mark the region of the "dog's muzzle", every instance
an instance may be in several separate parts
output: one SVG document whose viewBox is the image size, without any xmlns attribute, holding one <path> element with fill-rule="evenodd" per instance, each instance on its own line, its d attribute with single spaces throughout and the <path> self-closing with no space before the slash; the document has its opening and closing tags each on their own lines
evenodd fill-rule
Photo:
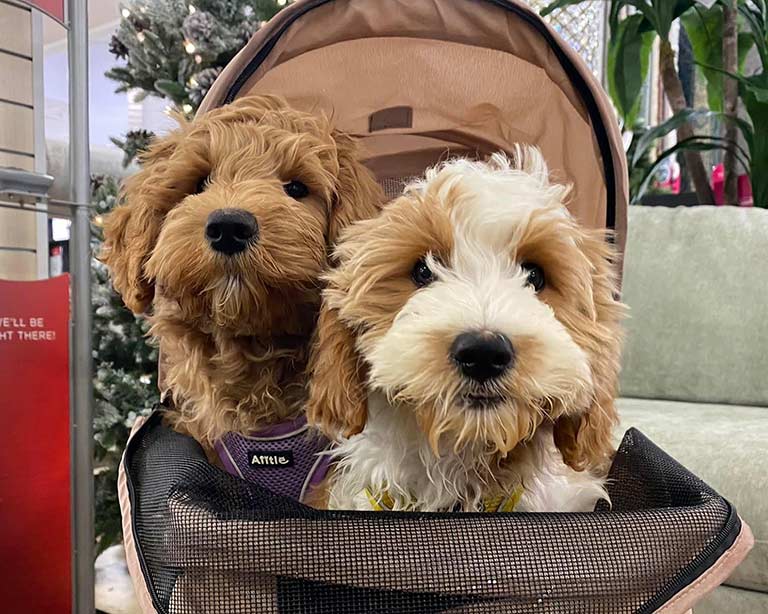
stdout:
<svg viewBox="0 0 768 614">
<path fill-rule="evenodd" d="M 482 383 L 500 377 L 513 366 L 515 354 L 510 340 L 503 334 L 491 332 L 465 332 L 456 337 L 451 347 L 450 352 L 451 357 L 461 373 L 466 377 L 477 382 Z"/>
<path fill-rule="evenodd" d="M 258 225 L 255 217 L 247 211 L 236 209 L 219 209 L 212 212 L 208 217 L 204 235 L 214 251 L 230 256 L 244 251 L 249 245 L 258 239 Z"/>
</svg>

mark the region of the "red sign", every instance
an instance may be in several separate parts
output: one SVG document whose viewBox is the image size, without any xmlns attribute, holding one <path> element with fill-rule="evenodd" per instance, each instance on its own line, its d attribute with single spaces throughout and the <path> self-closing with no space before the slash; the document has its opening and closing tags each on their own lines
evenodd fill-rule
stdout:
<svg viewBox="0 0 768 614">
<path fill-rule="evenodd" d="M 65 275 L 48 280 L 29 282 L 0 281 L 0 451 L 0 603 L 1 612 L 31 614 L 66 613 L 71 611 L 70 440 L 68 342 L 69 314 L 69 277 Z"/>
<path fill-rule="evenodd" d="M 43 11 L 63 24 L 65 20 L 65 0 L 19 0 L 23 3 Z"/>
</svg>

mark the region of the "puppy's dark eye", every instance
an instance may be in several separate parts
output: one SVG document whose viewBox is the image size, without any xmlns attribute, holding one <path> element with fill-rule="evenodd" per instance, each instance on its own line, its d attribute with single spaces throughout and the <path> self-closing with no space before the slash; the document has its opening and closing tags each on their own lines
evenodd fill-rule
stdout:
<svg viewBox="0 0 768 614">
<path fill-rule="evenodd" d="M 435 275 L 426 262 L 425 258 L 422 258 L 417 261 L 412 270 L 411 277 L 417 287 L 424 287 L 434 282 L 436 278 Z"/>
<path fill-rule="evenodd" d="M 292 198 L 299 200 L 308 196 L 309 194 L 309 190 L 307 186 L 302 182 L 297 180 L 293 180 L 283 185 L 283 188 L 286 194 Z"/>
<path fill-rule="evenodd" d="M 537 292 L 541 291 L 546 286 L 546 280 L 543 269 L 538 264 L 526 262 L 521 265 L 523 269 L 527 274 L 527 284 L 529 285 Z"/>
<path fill-rule="evenodd" d="M 210 176 L 206 175 L 199 179 L 194 190 L 193 194 L 199 194 L 205 191 L 210 181 Z"/>
</svg>

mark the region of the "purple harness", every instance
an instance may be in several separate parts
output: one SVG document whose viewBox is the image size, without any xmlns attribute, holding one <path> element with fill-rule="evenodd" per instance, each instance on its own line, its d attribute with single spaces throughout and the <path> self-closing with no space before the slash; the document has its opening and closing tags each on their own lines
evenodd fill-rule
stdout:
<svg viewBox="0 0 768 614">
<path fill-rule="evenodd" d="M 302 501 L 309 490 L 325 478 L 332 460 L 329 454 L 324 454 L 331 446 L 330 441 L 318 433 L 309 429 L 306 418 L 302 415 L 292 421 L 281 423 L 247 436 L 232 432 L 228 433 L 215 444 L 216 451 L 227 472 L 278 494 Z"/>
</svg>

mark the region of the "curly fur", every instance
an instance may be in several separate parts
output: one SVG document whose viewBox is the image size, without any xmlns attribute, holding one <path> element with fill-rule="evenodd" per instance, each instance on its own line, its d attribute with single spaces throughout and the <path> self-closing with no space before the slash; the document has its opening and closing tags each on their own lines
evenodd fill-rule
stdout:
<svg viewBox="0 0 768 614">
<path fill-rule="evenodd" d="M 618 302 L 613 250 L 604 233 L 583 229 L 565 209 L 568 187 L 550 183 L 545 160 L 536 148 L 519 147 L 513 160 L 497 153 L 486 163 L 458 159 L 426 171 L 426 178 L 409 186 L 402 197 L 385 206 L 378 217 L 354 224 L 343 233 L 336 252 L 339 265 L 329 273 L 311 363 L 313 370 L 308 407 L 309 419 L 340 441 L 338 469 L 331 492 L 339 507 L 356 506 L 361 487 L 386 488 L 395 498 L 424 510 L 450 509 L 457 504 L 475 510 L 482 498 L 508 492 L 523 482 L 526 489 L 525 509 L 560 511 L 585 509 L 603 494 L 601 477 L 612 455 L 612 429 L 617 419 L 614 404 L 619 365 L 624 307 Z M 459 334 L 472 331 L 503 333 L 516 351 L 514 366 L 500 378 L 481 384 L 463 377 L 450 357 L 450 345 Z M 412 266 L 423 257 L 435 275 L 435 282 L 418 289 L 411 278 Z M 539 293 L 529 285 L 523 263 L 536 263 L 545 273 L 547 284 Z M 489 399 L 478 409 L 471 401 L 477 398 Z"/>
<path fill-rule="evenodd" d="M 179 128 L 155 142 L 142 158 L 142 169 L 124 182 L 121 205 L 106 219 L 103 261 L 109 266 L 115 288 L 135 313 L 148 312 L 152 337 L 160 343 L 164 389 L 170 393 L 177 411 L 171 421 L 208 446 L 227 431 L 249 432 L 257 427 L 292 417 L 302 410 L 306 396 L 305 373 L 309 341 L 316 323 L 320 291 L 318 279 L 328 263 L 328 254 L 341 229 L 353 221 L 374 215 L 383 197 L 377 184 L 358 160 L 354 141 L 333 129 L 326 118 L 293 110 L 279 96 L 246 97 L 188 122 L 180 118 Z M 243 252 L 229 256 L 213 251 L 204 236 L 209 213 L 226 208 L 245 210 L 257 219 L 260 236 Z M 285 193 L 283 185 L 296 179 L 307 185 L 310 194 L 296 201 Z"/>
</svg>

